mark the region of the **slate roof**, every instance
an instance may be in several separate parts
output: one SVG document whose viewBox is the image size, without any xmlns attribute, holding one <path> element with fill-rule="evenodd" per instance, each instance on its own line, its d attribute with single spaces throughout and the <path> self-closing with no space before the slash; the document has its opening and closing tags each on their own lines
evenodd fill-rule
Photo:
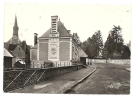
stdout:
<svg viewBox="0 0 134 100">
<path fill-rule="evenodd" d="M 11 41 L 12 43 L 13 38 L 14 37 L 11 38 L 6 42 L 10 44 Z M 19 38 L 18 39 L 18 43 L 20 43 L 21 42 Z"/>
<path fill-rule="evenodd" d="M 6 42 L 4 42 L 4 48 L 9 49 L 7 50 L 12 51 L 16 48 L 17 44 L 16 43 L 16 47 L 15 44 L 10 44 L 10 40 L 11 42 L 12 40 L 12 38 L 10 39 Z M 20 38 L 18 41 L 18 44 L 21 43 Z M 10 48 L 9 46 L 10 45 Z"/>
<path fill-rule="evenodd" d="M 88 56 L 81 48 L 79 51 L 79 56 L 82 57 L 88 57 Z"/>
<path fill-rule="evenodd" d="M 70 34 L 69 34 L 67 30 L 61 21 L 58 21 L 58 28 L 59 36 L 62 37 L 67 37 L 72 35 Z M 45 37 L 49 37 L 49 35 L 51 32 L 51 28 L 49 29 L 40 37 L 39 38 Z"/>
<path fill-rule="evenodd" d="M 7 51 L 4 47 L 4 56 L 7 57 L 13 57 L 8 51 L 8 49 Z"/>
<path fill-rule="evenodd" d="M 21 64 L 25 64 L 25 62 L 21 60 L 17 61 L 21 63 Z"/>
<path fill-rule="evenodd" d="M 7 50 L 12 51 L 17 47 L 17 46 L 18 45 L 9 44 L 9 49 Z"/>
</svg>

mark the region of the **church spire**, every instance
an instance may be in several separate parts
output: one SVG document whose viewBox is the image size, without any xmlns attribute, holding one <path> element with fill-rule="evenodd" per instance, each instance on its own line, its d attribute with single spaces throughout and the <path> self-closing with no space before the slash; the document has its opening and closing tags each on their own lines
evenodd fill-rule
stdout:
<svg viewBox="0 0 134 100">
<path fill-rule="evenodd" d="M 20 43 L 20 42 L 18 34 L 19 26 L 18 28 L 17 17 L 15 14 L 15 19 L 13 29 L 13 35 L 11 39 L 10 40 L 10 44 L 14 44 L 15 45 Z"/>
<path fill-rule="evenodd" d="M 15 14 L 15 20 L 13 28 L 13 35 L 17 35 L 18 37 L 18 29 L 19 31 L 17 20 L 17 16 Z"/>
<path fill-rule="evenodd" d="M 15 13 L 15 18 L 14 27 L 18 27 L 16 14 Z"/>
</svg>

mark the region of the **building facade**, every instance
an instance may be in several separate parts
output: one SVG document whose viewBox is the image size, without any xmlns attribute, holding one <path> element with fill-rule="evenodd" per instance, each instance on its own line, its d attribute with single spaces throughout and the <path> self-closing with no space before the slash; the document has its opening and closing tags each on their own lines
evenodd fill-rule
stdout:
<svg viewBox="0 0 134 100">
<path fill-rule="evenodd" d="M 67 30 L 63 24 L 59 19 L 58 21 L 58 16 L 51 16 L 51 28 L 44 33 L 43 35 L 38 38 L 38 34 L 36 32 L 34 35 L 34 47 L 31 48 L 30 53 L 31 64 L 31 68 L 44 68 L 46 62 L 51 62 L 53 63 L 53 67 L 68 66 L 72 65 L 74 61 L 79 61 L 80 59 L 79 55 L 79 51 L 81 48 L 79 46 L 79 42 L 80 44 L 79 38 L 77 34 L 78 33 L 71 34 L 70 30 Z"/>
</svg>

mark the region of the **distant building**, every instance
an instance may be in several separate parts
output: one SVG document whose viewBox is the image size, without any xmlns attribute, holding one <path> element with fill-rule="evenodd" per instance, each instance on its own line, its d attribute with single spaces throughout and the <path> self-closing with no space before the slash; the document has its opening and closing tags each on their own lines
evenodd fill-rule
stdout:
<svg viewBox="0 0 134 100">
<path fill-rule="evenodd" d="M 19 60 L 14 64 L 15 66 L 15 68 L 25 68 L 25 62 L 20 60 Z"/>
<path fill-rule="evenodd" d="M 130 50 L 131 52 L 131 42 L 130 40 L 128 44 L 127 42 L 127 46 Z"/>
<path fill-rule="evenodd" d="M 4 48 L 4 68 L 12 68 L 12 58 L 13 58 L 12 54 L 9 53 L 11 52 L 7 52 L 9 51 Z"/>
<path fill-rule="evenodd" d="M 13 34 L 12 38 L 8 40 L 8 41 L 4 43 L 5 48 L 8 49 L 9 45 L 9 44 L 16 45 L 20 44 L 21 42 L 19 38 L 18 33 L 19 28 L 17 22 L 17 17 L 15 15 L 15 20 L 13 28 Z"/>
<path fill-rule="evenodd" d="M 58 21 L 58 16 L 51 16 L 51 28 L 46 31 L 43 35 L 38 38 L 38 34 L 36 32 L 34 35 L 34 47 L 32 47 L 30 51 L 31 67 L 34 68 L 43 68 L 41 67 L 45 65 L 45 62 L 53 62 L 53 66 L 55 67 L 60 66 L 69 66 L 73 64 L 73 62 L 78 61 L 80 61 L 80 57 L 79 52 L 84 52 L 79 46 L 80 41 L 78 36 L 77 33 L 75 33 L 72 35 L 70 30 L 67 30 L 63 24 L 59 19 Z M 85 57 L 85 55 L 88 56 L 84 53 L 83 53 Z"/>
<path fill-rule="evenodd" d="M 12 38 L 8 40 L 8 41 L 4 43 L 4 48 L 5 48 L 12 54 L 14 58 L 12 60 L 12 67 L 14 67 L 14 65 L 17 61 L 21 59 L 21 60 L 25 61 L 25 52 L 22 48 L 21 46 L 21 42 L 18 35 L 18 31 L 19 29 L 17 21 L 17 17 L 15 15 L 15 20 L 13 28 L 13 34 Z"/>
<path fill-rule="evenodd" d="M 97 57 L 98 58 L 103 58 L 103 49 L 105 48 L 101 47 L 99 51 L 99 53 Z"/>
</svg>

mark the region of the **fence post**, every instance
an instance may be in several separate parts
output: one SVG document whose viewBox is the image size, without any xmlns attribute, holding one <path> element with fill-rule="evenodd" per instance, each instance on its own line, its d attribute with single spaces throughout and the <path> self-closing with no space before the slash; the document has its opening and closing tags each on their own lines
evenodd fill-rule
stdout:
<svg viewBox="0 0 134 100">
<path fill-rule="evenodd" d="M 39 81 L 43 75 L 46 71 L 45 69 L 38 79 L 37 82 L 39 82 Z"/>
<path fill-rule="evenodd" d="M 27 85 L 26 84 L 35 73 L 36 71 L 36 69 L 26 81 L 23 86 Z"/>
</svg>

